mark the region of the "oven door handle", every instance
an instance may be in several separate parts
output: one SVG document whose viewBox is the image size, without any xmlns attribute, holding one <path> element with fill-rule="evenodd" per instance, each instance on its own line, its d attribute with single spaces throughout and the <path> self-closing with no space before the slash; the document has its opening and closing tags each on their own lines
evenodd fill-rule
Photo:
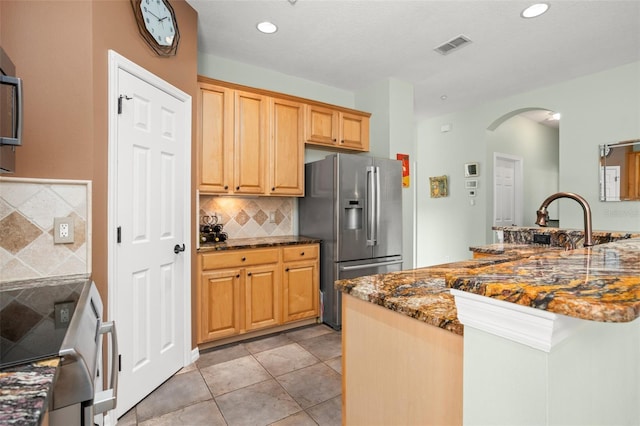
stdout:
<svg viewBox="0 0 640 426">
<path fill-rule="evenodd" d="M 106 411 L 115 409 L 117 401 L 118 363 L 118 348 L 116 328 L 114 322 L 108 322 L 102 324 L 99 330 L 100 335 L 109 333 L 111 336 L 111 369 L 110 388 L 96 393 L 94 400 L 94 415 L 106 412 Z"/>
</svg>

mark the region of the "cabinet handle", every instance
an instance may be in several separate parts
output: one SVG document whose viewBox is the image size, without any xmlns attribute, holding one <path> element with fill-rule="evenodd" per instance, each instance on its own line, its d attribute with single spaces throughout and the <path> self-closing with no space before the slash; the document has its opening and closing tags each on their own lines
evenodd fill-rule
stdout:
<svg viewBox="0 0 640 426">
<path fill-rule="evenodd" d="M 241 259 L 243 262 L 246 261 L 246 257 L 242 257 L 242 259 Z"/>
</svg>

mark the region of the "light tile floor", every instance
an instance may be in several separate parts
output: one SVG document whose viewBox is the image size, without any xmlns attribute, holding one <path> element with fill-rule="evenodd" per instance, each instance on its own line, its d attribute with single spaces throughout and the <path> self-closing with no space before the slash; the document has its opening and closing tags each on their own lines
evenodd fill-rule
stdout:
<svg viewBox="0 0 640 426">
<path fill-rule="evenodd" d="M 324 325 L 313 325 L 258 339 L 231 345 L 201 353 L 197 362 L 181 370 L 118 420 L 118 426 L 201 425 L 276 426 L 341 425 L 341 334 Z"/>
</svg>

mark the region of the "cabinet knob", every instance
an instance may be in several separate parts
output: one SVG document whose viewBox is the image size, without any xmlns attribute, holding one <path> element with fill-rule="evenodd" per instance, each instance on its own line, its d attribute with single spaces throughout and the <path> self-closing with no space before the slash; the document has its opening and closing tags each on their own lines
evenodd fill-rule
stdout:
<svg viewBox="0 0 640 426">
<path fill-rule="evenodd" d="M 342 141 L 339 143 L 344 144 L 344 140 L 340 140 Z"/>
<path fill-rule="evenodd" d="M 299 254 L 302 256 L 306 255 L 305 254 L 305 252 L 303 251 Z"/>
<path fill-rule="evenodd" d="M 275 187 L 273 187 L 272 186 L 271 191 L 275 191 Z"/>
<path fill-rule="evenodd" d="M 334 139 L 331 140 L 333 141 L 334 143 L 338 140 L 334 138 Z"/>
<path fill-rule="evenodd" d="M 287 267 L 285 270 L 285 272 L 289 272 L 290 269 Z"/>
<path fill-rule="evenodd" d="M 246 257 L 242 257 L 241 259 L 243 262 L 246 261 Z"/>
<path fill-rule="evenodd" d="M 236 278 L 240 278 L 240 274 L 238 274 L 237 273 Z"/>
<path fill-rule="evenodd" d="M 224 190 L 228 190 L 229 186 L 228 188 L 228 185 L 225 185 L 224 188 Z"/>
<path fill-rule="evenodd" d="M 253 274 L 250 272 L 248 272 L 247 275 L 250 276 Z"/>
<path fill-rule="evenodd" d="M 240 186 L 238 186 L 237 185 L 236 190 L 239 190 L 240 188 Z"/>
</svg>

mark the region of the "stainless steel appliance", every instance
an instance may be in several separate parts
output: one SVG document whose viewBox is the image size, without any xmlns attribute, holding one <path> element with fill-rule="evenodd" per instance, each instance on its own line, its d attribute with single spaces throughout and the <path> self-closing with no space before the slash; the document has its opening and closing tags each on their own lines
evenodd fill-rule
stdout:
<svg viewBox="0 0 640 426">
<path fill-rule="evenodd" d="M 299 234 L 321 239 L 320 280 L 322 307 L 322 320 L 336 330 L 341 328 L 341 293 L 335 290 L 334 284 L 336 280 L 402 270 L 402 169 L 400 161 L 358 155 L 338 153 L 305 165 L 305 197 L 299 200 Z"/>
<path fill-rule="evenodd" d="M 112 322 L 102 323 L 103 306 L 95 284 L 88 278 L 62 278 L 53 285 L 40 285 L 36 282 L 16 285 L 0 293 L 0 305 L 5 307 L 0 311 L 1 329 L 3 340 L 0 362 L 0 369 L 58 356 L 60 360 L 49 401 L 49 425 L 94 425 L 94 415 L 115 408 L 117 397 L 117 380 L 118 352 L 115 326 Z M 104 334 L 110 334 L 110 344 L 112 372 L 109 383 L 111 388 L 97 392 L 95 383 L 102 381 L 100 359 Z"/>
<path fill-rule="evenodd" d="M 15 77 L 15 66 L 0 46 L 0 173 L 9 173 L 15 171 L 15 147 L 22 144 L 22 125 L 23 121 L 22 114 L 22 79 Z"/>
</svg>

